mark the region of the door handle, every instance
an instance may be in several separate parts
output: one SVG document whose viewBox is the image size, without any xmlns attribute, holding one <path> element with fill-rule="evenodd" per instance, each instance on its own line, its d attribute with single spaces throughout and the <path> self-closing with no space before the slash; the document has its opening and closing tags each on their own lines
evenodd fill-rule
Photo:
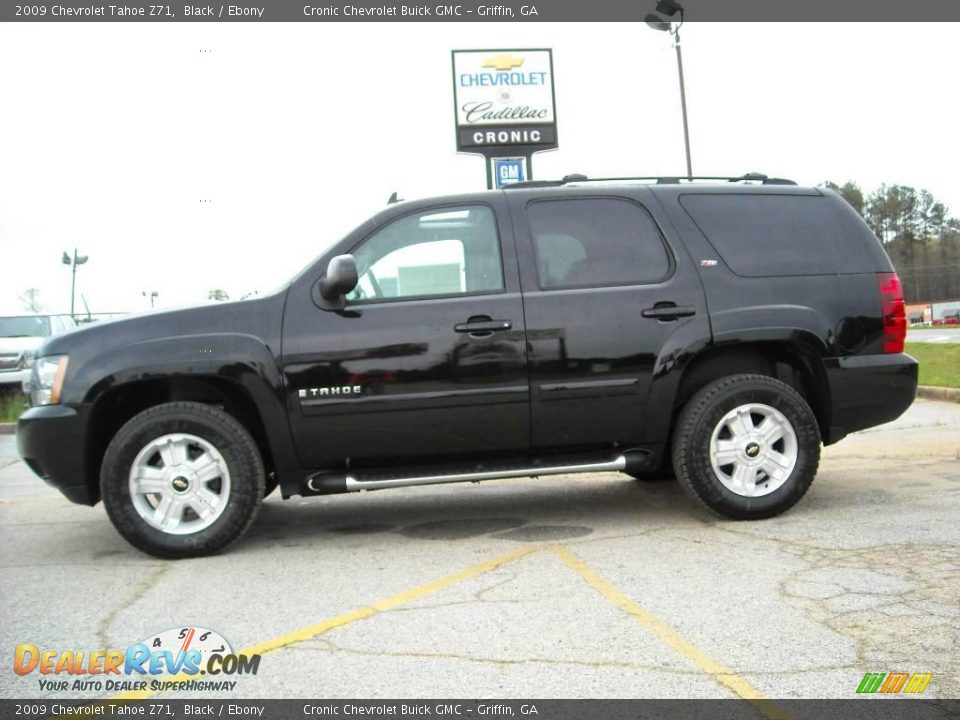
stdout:
<svg viewBox="0 0 960 720">
<path fill-rule="evenodd" d="M 467 322 L 458 324 L 454 326 L 455 331 L 459 333 L 468 333 L 472 335 L 489 335 L 495 332 L 510 330 L 512 327 L 512 322 L 508 320 L 494 320 L 487 317 L 470 318 Z"/>
<path fill-rule="evenodd" d="M 672 303 L 657 303 L 654 307 L 641 310 L 642 317 L 666 321 L 695 315 L 696 308 L 689 306 L 678 306 Z"/>
</svg>

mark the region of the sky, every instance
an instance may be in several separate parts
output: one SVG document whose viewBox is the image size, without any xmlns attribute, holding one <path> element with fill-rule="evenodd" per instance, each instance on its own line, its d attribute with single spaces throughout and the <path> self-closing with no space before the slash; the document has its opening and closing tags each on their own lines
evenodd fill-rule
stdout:
<svg viewBox="0 0 960 720">
<path fill-rule="evenodd" d="M 274 289 L 385 204 L 392 191 L 407 199 L 485 188 L 483 158 L 456 153 L 450 55 L 452 48 L 553 48 L 559 149 L 534 156 L 533 177 L 547 180 L 575 172 L 593 176 L 683 174 L 685 163 L 675 54 L 669 36 L 638 24 L 335 23 L 284 24 L 6 23 L 0 31 L 0 315 L 25 312 L 19 295 L 35 287 L 46 312 L 69 311 L 70 269 L 60 258 L 75 247 L 90 260 L 77 271 L 77 306 L 98 313 L 148 310 L 152 291 L 158 308 L 204 302 L 211 289 L 223 289 L 233 298 Z M 694 174 L 735 175 L 754 170 L 808 184 L 854 180 L 867 190 L 893 182 L 927 189 L 960 216 L 960 98 L 955 89 L 960 61 L 960 28 L 957 24 L 751 23 L 687 23 L 681 30 Z"/>
</svg>

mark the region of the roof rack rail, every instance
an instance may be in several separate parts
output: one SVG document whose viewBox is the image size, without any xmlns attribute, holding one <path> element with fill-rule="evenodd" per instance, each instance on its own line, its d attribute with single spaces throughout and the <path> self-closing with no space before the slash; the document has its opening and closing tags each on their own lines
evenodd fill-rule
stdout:
<svg viewBox="0 0 960 720">
<path fill-rule="evenodd" d="M 623 182 L 636 181 L 653 182 L 657 184 L 683 184 L 701 181 L 726 182 L 755 182 L 766 185 L 796 185 L 797 183 L 789 179 L 772 177 L 759 173 L 747 173 L 741 176 L 649 176 L 590 178 L 581 174 L 570 174 L 559 180 L 536 180 L 524 181 L 505 185 L 503 189 L 515 189 L 545 187 L 558 187 L 573 183 L 596 182 Z"/>
</svg>

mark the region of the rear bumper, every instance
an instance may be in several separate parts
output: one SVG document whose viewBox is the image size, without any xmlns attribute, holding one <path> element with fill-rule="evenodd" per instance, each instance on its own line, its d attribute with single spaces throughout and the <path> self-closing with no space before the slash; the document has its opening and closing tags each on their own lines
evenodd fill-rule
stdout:
<svg viewBox="0 0 960 720">
<path fill-rule="evenodd" d="M 889 422 L 900 416 L 915 401 L 919 364 L 910 355 L 902 354 L 856 356 L 828 360 L 825 364 L 831 399 L 831 416 L 830 425 L 823 442 L 829 444 L 836 442 L 849 433 Z"/>
<path fill-rule="evenodd" d="M 89 411 L 84 405 L 77 408 L 61 405 L 48 405 L 29 408 L 18 420 L 16 433 L 18 452 L 30 468 L 48 484 L 58 489 L 68 499 L 74 503 L 92 505 L 99 499 L 98 494 L 92 493 L 85 480 L 85 438 Z"/>
</svg>

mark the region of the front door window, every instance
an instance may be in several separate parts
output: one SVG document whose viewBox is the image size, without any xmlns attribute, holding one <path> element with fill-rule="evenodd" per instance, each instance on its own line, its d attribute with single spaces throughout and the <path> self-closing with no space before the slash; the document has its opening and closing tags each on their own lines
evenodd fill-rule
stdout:
<svg viewBox="0 0 960 720">
<path fill-rule="evenodd" d="M 499 240 L 493 211 L 486 206 L 476 205 L 442 209 L 409 215 L 394 221 L 365 240 L 354 252 L 359 274 L 358 286 L 347 296 L 348 302 L 381 301 L 422 297 L 454 296 L 504 291 L 504 285 Z"/>
</svg>

